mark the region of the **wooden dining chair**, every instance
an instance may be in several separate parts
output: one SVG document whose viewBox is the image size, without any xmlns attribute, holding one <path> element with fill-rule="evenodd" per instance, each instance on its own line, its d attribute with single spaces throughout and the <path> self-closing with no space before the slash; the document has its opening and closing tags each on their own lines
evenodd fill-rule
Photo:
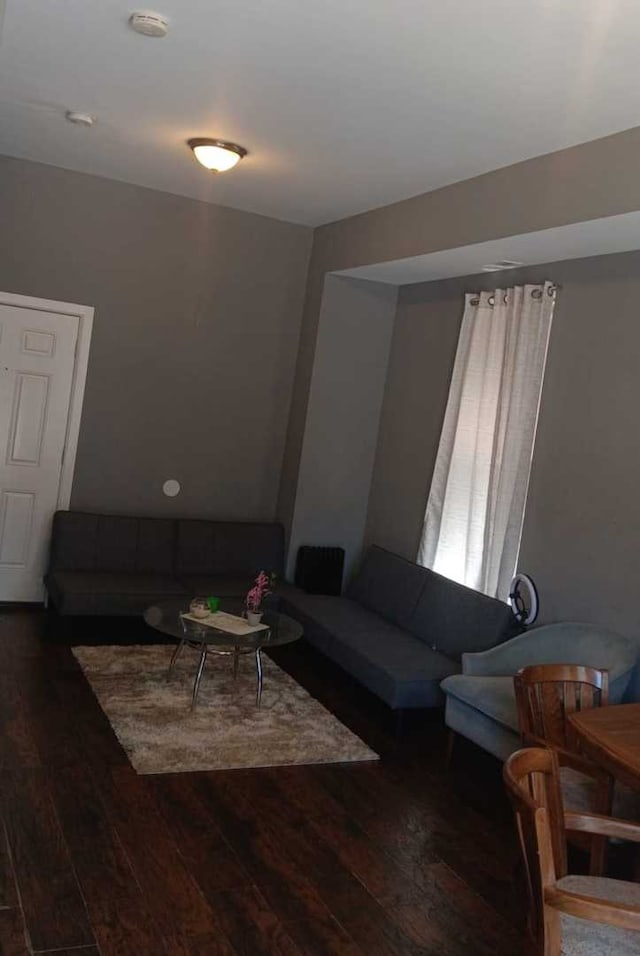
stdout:
<svg viewBox="0 0 640 956">
<path fill-rule="evenodd" d="M 561 793 L 558 754 L 550 749 L 532 748 L 518 751 L 508 758 L 503 769 L 503 778 L 514 809 L 525 867 L 529 900 L 528 932 L 531 956 L 640 956 L 640 885 L 596 876 L 576 876 L 567 874 L 566 830 L 640 842 L 640 826 L 601 815 L 565 811 Z"/>
<path fill-rule="evenodd" d="M 587 666 L 563 664 L 546 664 L 524 667 L 514 676 L 514 684 L 520 732 L 524 747 L 550 747 L 557 753 L 560 770 L 560 780 L 565 805 L 572 810 L 583 810 L 608 815 L 612 813 L 613 781 L 609 774 L 580 753 L 576 737 L 568 717 L 575 712 L 608 704 L 608 671 Z M 607 841 L 602 837 L 584 838 L 579 836 L 575 841 L 579 846 L 590 851 L 590 874 L 599 876 L 604 870 Z"/>
<path fill-rule="evenodd" d="M 514 682 L 521 735 L 525 738 L 545 741 L 545 746 L 550 745 L 559 750 L 577 752 L 575 736 L 567 718 L 573 713 L 590 708 L 609 705 L 608 671 L 592 667 L 569 664 L 540 664 L 522 668 L 515 675 Z"/>
</svg>

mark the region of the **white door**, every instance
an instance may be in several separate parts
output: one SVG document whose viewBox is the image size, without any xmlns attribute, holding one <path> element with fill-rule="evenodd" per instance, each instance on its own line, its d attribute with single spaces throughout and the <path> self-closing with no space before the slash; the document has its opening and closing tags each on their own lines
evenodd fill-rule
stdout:
<svg viewBox="0 0 640 956">
<path fill-rule="evenodd" d="M 0 303 L 0 601 L 41 601 L 43 597 L 42 579 L 46 564 L 51 520 L 57 505 L 69 410 L 79 323 L 79 317 Z"/>
</svg>

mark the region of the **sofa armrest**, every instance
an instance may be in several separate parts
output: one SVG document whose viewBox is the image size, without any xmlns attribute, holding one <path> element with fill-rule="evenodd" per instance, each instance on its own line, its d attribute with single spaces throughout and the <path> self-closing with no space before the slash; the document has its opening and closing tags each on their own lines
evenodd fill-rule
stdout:
<svg viewBox="0 0 640 956">
<path fill-rule="evenodd" d="M 532 640 L 531 632 L 519 636 L 485 651 L 476 653 L 466 653 L 462 655 L 462 674 L 476 676 L 512 676 L 522 667 L 531 663 L 531 646 Z"/>
<path fill-rule="evenodd" d="M 529 665 L 559 663 L 588 665 L 608 669 L 610 673 L 610 688 L 617 679 L 625 675 L 627 684 L 638 657 L 638 646 L 634 641 L 596 625 L 566 622 L 531 629 L 512 639 L 482 652 L 463 654 L 462 659 L 462 674 L 477 676 L 512 676 L 521 668 Z M 612 695 L 611 702 L 617 702 Z"/>
</svg>

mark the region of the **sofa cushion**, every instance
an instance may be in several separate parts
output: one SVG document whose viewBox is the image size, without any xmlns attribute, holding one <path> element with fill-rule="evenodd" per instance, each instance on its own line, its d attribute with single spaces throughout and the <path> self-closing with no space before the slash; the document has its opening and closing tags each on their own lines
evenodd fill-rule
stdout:
<svg viewBox="0 0 640 956">
<path fill-rule="evenodd" d="M 49 570 L 93 570 L 95 566 L 96 550 L 95 544 L 96 540 L 99 515 L 77 512 L 58 511 L 54 514 Z"/>
<path fill-rule="evenodd" d="M 147 518 L 59 511 L 54 516 L 50 565 L 51 571 L 90 571 L 95 570 L 171 574 L 173 565 L 174 521 L 169 519 Z"/>
<path fill-rule="evenodd" d="M 353 632 L 366 632 L 389 626 L 389 633 L 396 633 L 398 629 L 381 619 L 379 615 L 361 606 L 358 602 L 342 597 L 310 594 L 294 587 L 285 585 L 276 592 L 280 597 L 284 609 L 285 603 L 290 611 L 300 610 L 338 637 Z"/>
<path fill-rule="evenodd" d="M 405 628 L 416 606 L 425 583 L 427 573 L 425 569 L 377 546 L 371 546 L 368 551 L 360 570 L 348 589 L 347 593 L 348 597 L 393 623 Z"/>
<path fill-rule="evenodd" d="M 518 732 L 519 727 L 513 681 L 513 677 L 501 676 L 492 676 L 484 677 L 455 674 L 442 681 L 442 689 L 445 693 L 459 700 L 509 729 Z"/>
<path fill-rule="evenodd" d="M 175 569 L 179 575 L 225 575 L 237 577 L 255 577 L 260 570 L 273 571 L 280 576 L 283 568 L 284 533 L 281 525 L 270 523 L 246 522 L 222 522 L 191 520 L 180 520 L 178 524 Z"/>
<path fill-rule="evenodd" d="M 326 653 L 335 637 L 334 624 L 339 617 L 341 604 L 353 608 L 362 615 L 369 615 L 379 622 L 379 618 L 367 611 L 356 603 L 342 597 L 311 594 L 284 582 L 275 592 L 278 599 L 281 611 L 293 617 L 303 625 L 305 640 Z"/>
<path fill-rule="evenodd" d="M 138 522 L 134 517 L 104 515 L 99 518 L 96 531 L 94 569 L 102 571 L 111 571 L 134 572 L 136 568 L 136 557 Z"/>
<path fill-rule="evenodd" d="M 407 626 L 412 633 L 430 646 L 458 660 L 464 652 L 485 650 L 518 634 L 521 630 L 507 604 L 455 582 L 428 569 L 425 573 L 425 585 Z"/>
<path fill-rule="evenodd" d="M 62 614 L 141 614 L 150 605 L 166 598 L 187 595 L 181 583 L 168 575 L 111 572 L 107 571 L 55 571 L 46 576 L 46 584 L 53 601 Z"/>
<path fill-rule="evenodd" d="M 435 706 L 443 701 L 439 683 L 444 676 L 454 673 L 459 669 L 457 663 L 434 651 L 405 631 L 392 624 L 353 600 L 335 596 L 312 595 L 288 585 L 283 585 L 278 591 L 283 611 L 292 615 L 303 624 L 305 638 L 325 653 L 393 708 Z"/>
<path fill-rule="evenodd" d="M 389 635 L 405 632 L 355 601 L 345 597 L 310 594 L 290 585 L 284 585 L 275 591 L 280 599 L 282 610 L 294 615 L 300 611 L 320 624 L 339 639 L 353 632 L 364 632 L 379 631 L 386 628 Z"/>
<path fill-rule="evenodd" d="M 281 611 L 293 617 L 302 624 L 305 640 L 326 654 L 334 638 L 333 633 L 320 621 L 327 621 L 327 617 L 318 611 L 322 608 L 323 603 L 328 601 L 343 600 L 339 598 L 309 594 L 288 583 L 284 583 L 277 588 L 275 594 Z"/>
<path fill-rule="evenodd" d="M 330 657 L 394 709 L 438 706 L 442 701 L 442 694 L 439 685 L 443 677 L 455 673 L 458 667 L 457 663 L 430 648 L 406 632 L 384 621 L 379 621 L 377 627 L 361 631 L 345 630 L 331 644 L 327 652 Z"/>
<path fill-rule="evenodd" d="M 141 518 L 138 521 L 138 535 L 136 553 L 136 571 L 140 572 L 147 571 L 161 574 L 172 575 L 174 562 L 174 550 L 176 530 L 175 521 L 169 519 Z"/>
</svg>

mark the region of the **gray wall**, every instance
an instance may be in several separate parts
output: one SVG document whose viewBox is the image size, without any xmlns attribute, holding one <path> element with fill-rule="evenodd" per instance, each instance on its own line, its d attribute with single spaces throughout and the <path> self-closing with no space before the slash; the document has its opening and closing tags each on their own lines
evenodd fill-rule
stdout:
<svg viewBox="0 0 640 956">
<path fill-rule="evenodd" d="M 369 507 L 367 537 L 414 559 L 440 432 L 466 290 L 495 288 L 499 283 L 536 282 L 548 278 L 561 284 L 554 317 L 523 534 L 519 566 L 533 575 L 542 593 L 542 620 L 572 619 L 596 622 L 640 638 L 637 594 L 640 541 L 640 431 L 637 424 L 640 399 L 640 252 L 545 265 L 498 276 L 486 275 L 406 287 L 400 293 Z"/>
<path fill-rule="evenodd" d="M 397 288 L 372 282 L 328 276 L 325 285 L 292 525 L 287 573 L 292 578 L 299 545 L 308 544 L 345 547 L 345 576 L 349 575 L 353 562 L 360 557 L 365 528 L 370 487 L 397 300 Z"/>
<path fill-rule="evenodd" d="M 430 485 L 448 393 L 462 315 L 461 299 L 458 294 L 452 294 L 441 282 L 400 288 L 370 495 L 365 538 L 366 543 L 377 543 L 414 561 L 416 557 L 425 508 L 427 490 Z"/>
<path fill-rule="evenodd" d="M 278 506 L 280 515 L 287 524 L 291 520 L 302 442 L 324 276 L 328 272 L 416 255 L 640 209 L 640 127 L 622 133 L 500 169 L 478 177 L 322 227 L 315 231 L 300 346 Z"/>
<path fill-rule="evenodd" d="M 112 181 L 24 161 L 0 157 L 0 290 L 91 305 L 96 311 L 72 502 L 72 507 L 134 513 L 270 518 L 274 515 L 297 350 L 311 229 Z M 181 496 L 169 500 L 160 491 L 166 477 L 177 477 L 184 487 Z"/>
</svg>

